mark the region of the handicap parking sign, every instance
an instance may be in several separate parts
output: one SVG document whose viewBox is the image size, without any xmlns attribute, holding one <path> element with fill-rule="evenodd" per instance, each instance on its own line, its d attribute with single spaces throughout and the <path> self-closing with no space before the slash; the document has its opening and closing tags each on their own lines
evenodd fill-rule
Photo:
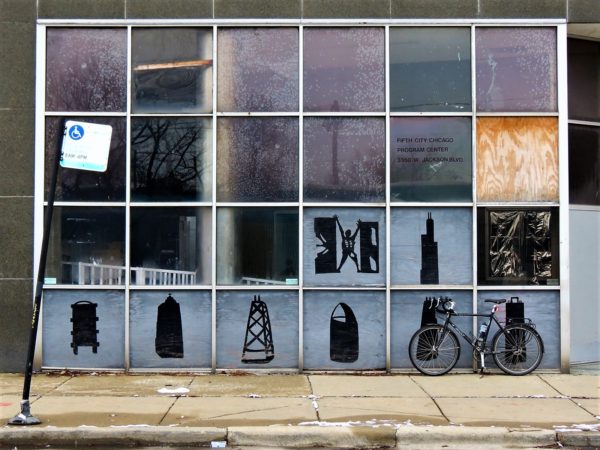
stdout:
<svg viewBox="0 0 600 450">
<path fill-rule="evenodd" d="M 65 134 L 61 150 L 61 156 L 60 165 L 65 168 L 102 172 L 107 170 L 108 159 L 112 133 L 112 127 L 109 125 L 81 122 L 68 120 L 65 125 Z"/>
</svg>

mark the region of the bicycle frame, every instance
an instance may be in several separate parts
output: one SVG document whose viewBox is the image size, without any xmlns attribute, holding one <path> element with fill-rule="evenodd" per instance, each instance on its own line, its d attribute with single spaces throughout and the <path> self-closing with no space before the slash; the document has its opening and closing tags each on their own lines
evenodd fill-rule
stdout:
<svg viewBox="0 0 600 450">
<path fill-rule="evenodd" d="M 495 315 L 499 305 L 494 305 L 491 312 L 487 314 L 459 313 L 446 311 L 443 325 L 443 329 L 439 341 L 442 342 L 450 328 L 461 336 L 473 349 L 473 351 L 478 351 L 480 356 L 482 371 L 485 367 L 484 359 L 485 355 L 493 354 L 491 350 L 487 350 L 487 340 L 492 322 L 495 322 L 501 331 L 505 334 L 505 328 L 498 320 Z M 483 317 L 487 319 L 486 330 L 480 342 L 478 337 L 466 333 L 455 324 L 453 322 L 451 318 L 454 316 L 457 317 Z M 436 311 L 437 314 L 443 314 L 437 311 Z"/>
</svg>

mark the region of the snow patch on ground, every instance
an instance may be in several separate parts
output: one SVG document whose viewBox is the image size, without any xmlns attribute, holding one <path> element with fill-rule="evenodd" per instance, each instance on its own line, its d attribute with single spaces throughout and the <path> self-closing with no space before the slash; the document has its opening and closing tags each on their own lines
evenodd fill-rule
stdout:
<svg viewBox="0 0 600 450">
<path fill-rule="evenodd" d="M 600 423 L 598 424 L 576 424 L 569 426 L 559 425 L 554 427 L 557 432 L 568 432 L 591 431 L 600 431 Z"/>
<path fill-rule="evenodd" d="M 171 388 L 164 387 L 156 391 L 161 394 L 179 395 L 183 395 L 187 394 L 191 391 L 185 387 Z"/>
</svg>

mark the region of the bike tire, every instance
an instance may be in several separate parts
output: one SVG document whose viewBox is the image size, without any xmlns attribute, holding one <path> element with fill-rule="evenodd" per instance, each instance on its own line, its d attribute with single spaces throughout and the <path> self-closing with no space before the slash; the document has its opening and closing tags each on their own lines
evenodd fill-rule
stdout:
<svg viewBox="0 0 600 450">
<path fill-rule="evenodd" d="M 451 370 L 456 364 L 460 356 L 460 346 L 457 336 L 450 330 L 448 330 L 442 342 L 438 342 L 439 336 L 443 329 L 442 325 L 426 325 L 415 332 L 410 341 L 409 346 L 409 355 L 412 365 L 420 372 L 426 375 L 435 376 L 443 375 Z"/>
<path fill-rule="evenodd" d="M 500 330 L 494 335 L 492 343 L 492 355 L 495 363 L 502 371 L 510 375 L 519 376 L 525 375 L 530 373 L 538 367 L 541 362 L 544 351 L 543 341 L 535 329 L 525 324 L 510 324 L 503 329 L 505 330 Z"/>
</svg>

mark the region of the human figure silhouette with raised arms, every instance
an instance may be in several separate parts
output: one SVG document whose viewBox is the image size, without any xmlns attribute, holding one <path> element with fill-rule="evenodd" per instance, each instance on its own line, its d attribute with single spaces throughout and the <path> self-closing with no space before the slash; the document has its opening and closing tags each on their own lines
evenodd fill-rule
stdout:
<svg viewBox="0 0 600 450">
<path fill-rule="evenodd" d="M 349 256 L 353 260 L 356 266 L 357 272 L 361 272 L 358 263 L 358 259 L 356 254 L 354 250 L 355 244 L 355 240 L 360 228 L 361 220 L 357 220 L 357 227 L 355 232 L 351 236 L 351 230 L 347 229 L 344 233 L 343 227 L 342 227 L 337 215 L 333 215 L 336 221 L 339 229 L 342 236 L 342 258 L 338 267 L 336 271 L 339 272 Z"/>
</svg>

